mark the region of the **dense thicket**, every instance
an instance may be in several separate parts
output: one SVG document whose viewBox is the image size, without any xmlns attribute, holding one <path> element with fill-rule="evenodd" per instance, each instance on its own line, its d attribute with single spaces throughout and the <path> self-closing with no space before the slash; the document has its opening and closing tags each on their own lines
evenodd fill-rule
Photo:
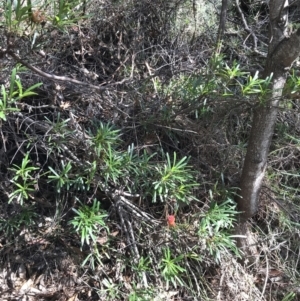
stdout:
<svg viewBox="0 0 300 301">
<path fill-rule="evenodd" d="M 2 4 L 0 20 L 0 84 L 0 197 L 1 289 L 2 299 L 61 300 L 296 300 L 298 292 L 299 180 L 299 122 L 298 87 L 300 82 L 296 68 L 287 70 L 287 81 L 279 104 L 276 124 L 263 185 L 259 197 L 259 210 L 248 222 L 247 234 L 249 250 L 238 248 L 233 234 L 239 215 L 235 201 L 240 193 L 240 179 L 252 122 L 252 115 L 258 104 L 263 104 L 270 91 L 270 76 L 267 80 L 260 74 L 265 66 L 268 49 L 269 8 L 267 2 L 246 1 L 231 3 L 227 9 L 226 27 L 221 44 L 217 44 L 221 1 L 104 1 L 92 0 L 83 4 L 79 1 L 21 2 Z M 291 23 L 289 35 L 297 31 L 298 7 L 294 1 L 289 8 Z"/>
</svg>

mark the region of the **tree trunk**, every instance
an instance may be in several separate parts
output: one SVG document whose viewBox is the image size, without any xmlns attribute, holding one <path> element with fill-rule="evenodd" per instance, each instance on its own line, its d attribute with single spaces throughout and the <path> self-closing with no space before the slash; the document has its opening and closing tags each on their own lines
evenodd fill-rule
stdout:
<svg viewBox="0 0 300 301">
<path fill-rule="evenodd" d="M 240 184 L 240 195 L 237 199 L 238 209 L 241 213 L 239 223 L 243 224 L 256 213 L 258 206 L 259 194 L 267 165 L 267 158 L 276 120 L 279 103 L 282 96 L 282 91 L 286 82 L 286 73 L 300 53 L 300 28 L 288 38 L 286 33 L 288 22 L 288 0 L 270 0 L 269 46 L 265 69 L 263 73 L 263 77 L 272 76 L 271 91 L 267 100 L 262 103 L 258 102 L 254 112 L 253 120 L 245 159 Z"/>
<path fill-rule="evenodd" d="M 228 4 L 228 0 L 222 0 L 221 12 L 220 17 L 218 33 L 217 40 L 217 44 L 219 44 L 220 43 L 224 36 L 226 22 L 227 14 Z"/>
</svg>

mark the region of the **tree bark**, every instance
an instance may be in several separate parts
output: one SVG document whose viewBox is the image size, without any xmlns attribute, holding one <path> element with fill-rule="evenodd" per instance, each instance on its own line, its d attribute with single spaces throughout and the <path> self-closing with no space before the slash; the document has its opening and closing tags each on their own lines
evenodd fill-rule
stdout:
<svg viewBox="0 0 300 301">
<path fill-rule="evenodd" d="M 223 38 L 225 30 L 227 14 L 228 4 L 228 0 L 222 0 L 221 12 L 220 17 L 218 33 L 217 39 L 217 43 L 219 44 Z"/>
<path fill-rule="evenodd" d="M 267 165 L 267 158 L 276 120 L 279 103 L 282 96 L 282 91 L 286 82 L 286 73 L 300 53 L 300 28 L 288 38 L 286 34 L 288 22 L 288 0 L 284 1 L 280 0 L 270 0 L 269 46 L 265 69 L 262 75 L 263 77 L 272 76 L 271 91 L 267 100 L 262 103 L 258 103 L 254 111 L 252 126 L 249 139 L 247 151 L 242 172 L 240 184 L 240 195 L 237 199 L 238 209 L 241 213 L 239 223 L 244 223 L 256 213 L 258 206 L 259 194 Z"/>
</svg>

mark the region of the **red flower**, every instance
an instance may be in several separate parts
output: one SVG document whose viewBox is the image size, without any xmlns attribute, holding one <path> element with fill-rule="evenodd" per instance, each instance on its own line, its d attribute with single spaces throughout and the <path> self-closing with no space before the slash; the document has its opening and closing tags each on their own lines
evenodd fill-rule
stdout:
<svg viewBox="0 0 300 301">
<path fill-rule="evenodd" d="M 167 218 L 167 222 L 169 227 L 175 227 L 176 223 L 175 225 L 175 216 L 173 215 L 169 215 Z"/>
</svg>

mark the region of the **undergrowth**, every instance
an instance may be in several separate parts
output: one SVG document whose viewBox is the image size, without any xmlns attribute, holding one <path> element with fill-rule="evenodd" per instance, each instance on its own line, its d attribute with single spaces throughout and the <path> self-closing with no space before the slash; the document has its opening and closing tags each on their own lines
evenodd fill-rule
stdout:
<svg viewBox="0 0 300 301">
<path fill-rule="evenodd" d="M 1 58 L 10 56 L 16 64 L 9 63 L 5 58 L 6 67 L 1 71 L 9 79 L 1 84 L 0 111 L 1 140 L 0 147 L 0 181 L 1 205 L 0 218 L 2 269 L 11 279 L 11 288 L 4 280 L 3 291 L 13 288 L 16 296 L 32 295 L 46 301 L 46 294 L 54 299 L 59 295 L 80 300 L 245 300 L 295 300 L 299 283 L 299 213 L 299 170 L 298 107 L 294 97 L 299 91 L 299 80 L 295 72 L 291 71 L 273 143 L 268 172 L 262 192 L 260 210 L 251 222 L 253 245 L 252 258 L 243 258 L 244 251 L 236 245 L 234 231 L 238 216 L 234 199 L 238 192 L 238 181 L 246 148 L 252 109 L 257 98 L 263 104 L 271 78 L 261 79 L 258 72 L 250 73 L 245 62 L 228 58 L 224 41 L 224 54 L 214 50 L 213 36 L 199 35 L 180 19 L 187 5 L 185 1 L 174 1 L 170 3 L 135 1 L 113 3 L 95 2 L 102 10 L 102 14 L 93 10 L 91 1 L 82 6 L 80 2 L 54 1 L 49 4 L 34 3 L 21 6 L 18 0 L 16 8 L 7 6 L 1 22 L 8 31 L 0 38 L 7 50 Z M 40 68 L 52 74 L 67 73 L 79 79 L 79 84 L 62 79 L 53 81 L 29 68 L 37 62 L 37 52 L 42 56 Z M 44 24 L 28 23 L 28 11 L 36 12 L 36 6 L 45 13 Z M 192 49 L 210 53 L 200 58 Z M 193 42 L 189 50 L 185 42 L 191 34 Z M 207 25 L 213 33 L 217 29 L 209 19 Z M 36 291 L 31 291 L 25 285 L 30 280 Z M 200 38 L 208 40 L 206 48 L 199 42 Z M 8 267 L 13 259 L 18 267 Z"/>
</svg>

